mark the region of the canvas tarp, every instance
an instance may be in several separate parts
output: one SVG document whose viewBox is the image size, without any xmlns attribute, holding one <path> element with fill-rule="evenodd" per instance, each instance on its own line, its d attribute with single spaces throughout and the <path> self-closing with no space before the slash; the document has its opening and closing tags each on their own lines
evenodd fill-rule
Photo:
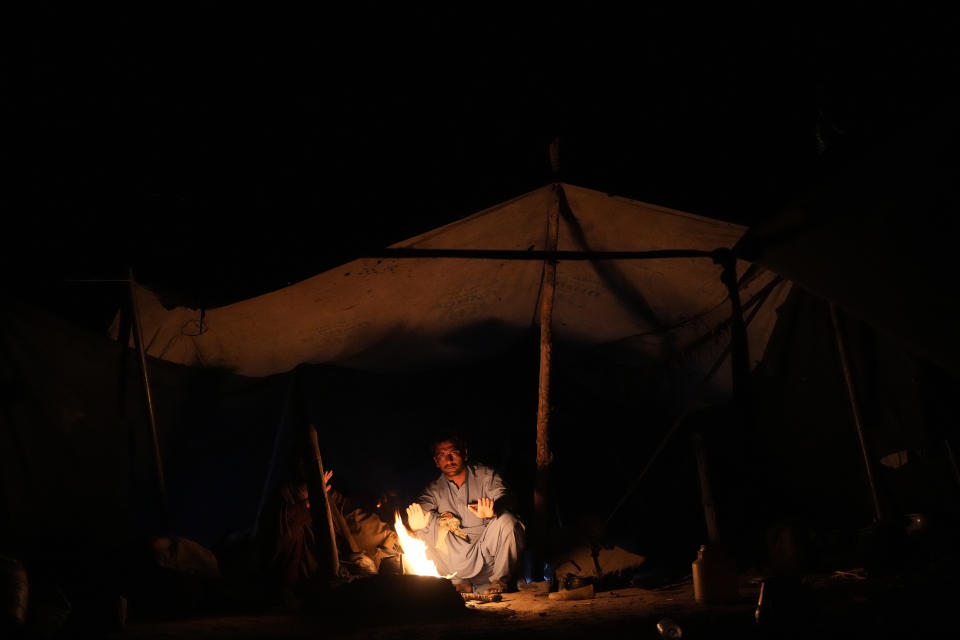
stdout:
<svg viewBox="0 0 960 640">
<path fill-rule="evenodd" d="M 155 294 L 139 286 L 137 296 L 148 355 L 188 365 L 218 368 L 248 376 L 265 376 L 290 370 L 301 363 L 330 363 L 370 371 L 402 371 L 475 361 L 500 353 L 536 325 L 543 264 L 540 259 L 361 258 L 288 287 L 254 298 L 214 309 L 166 308 Z M 581 348 L 610 349 L 620 357 L 638 363 L 671 363 L 689 380 L 699 379 L 729 342 L 730 302 L 720 276 L 723 268 L 708 257 L 640 260 L 560 260 L 553 316 L 554 340 Z M 547 249 L 547 222 L 550 211 L 560 208 L 559 251 L 638 251 L 681 249 L 708 251 L 732 247 L 746 230 L 742 227 L 565 184 L 550 185 L 395 245 L 399 248 L 530 251 Z M 766 289 L 773 289 L 749 326 L 749 345 L 753 364 L 759 361 L 776 319 L 775 310 L 789 291 L 789 282 L 774 283 L 775 274 L 740 261 L 741 297 L 746 303 Z M 718 376 L 717 387 L 729 389 L 729 375 L 725 367 Z"/>
</svg>

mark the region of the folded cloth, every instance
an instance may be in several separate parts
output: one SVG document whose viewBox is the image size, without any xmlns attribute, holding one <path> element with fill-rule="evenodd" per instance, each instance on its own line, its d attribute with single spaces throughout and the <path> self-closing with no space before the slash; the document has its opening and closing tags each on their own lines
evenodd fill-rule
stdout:
<svg viewBox="0 0 960 640">
<path fill-rule="evenodd" d="M 460 529 L 460 520 L 455 516 L 446 512 L 439 517 L 439 528 L 436 545 L 435 546 L 437 550 L 446 555 L 448 553 L 448 549 L 446 537 L 448 532 L 468 542 L 470 537 Z"/>
</svg>

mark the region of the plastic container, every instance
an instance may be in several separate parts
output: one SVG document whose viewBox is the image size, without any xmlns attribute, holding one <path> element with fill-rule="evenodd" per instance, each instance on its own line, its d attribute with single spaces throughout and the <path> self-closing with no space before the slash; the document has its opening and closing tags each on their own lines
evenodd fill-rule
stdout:
<svg viewBox="0 0 960 640">
<path fill-rule="evenodd" d="M 718 548 L 712 548 L 702 545 L 699 550 L 697 559 L 692 563 L 692 571 L 695 601 L 701 604 L 724 603 L 737 601 L 739 584 L 735 564 L 729 556 Z"/>
</svg>

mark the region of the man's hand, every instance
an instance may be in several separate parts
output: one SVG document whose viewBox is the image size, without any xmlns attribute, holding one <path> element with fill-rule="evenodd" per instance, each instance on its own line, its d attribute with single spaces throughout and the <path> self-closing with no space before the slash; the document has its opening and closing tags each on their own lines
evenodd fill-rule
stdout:
<svg viewBox="0 0 960 640">
<path fill-rule="evenodd" d="M 325 492 L 329 492 L 331 488 L 330 484 L 330 480 L 332 476 L 333 472 L 332 470 L 328 470 L 324 472 L 323 477 L 324 488 Z"/>
<path fill-rule="evenodd" d="M 408 519 L 409 528 L 413 531 L 417 531 L 426 527 L 429 522 L 430 512 L 423 512 L 421 505 L 415 502 L 406 508 Z"/>
<path fill-rule="evenodd" d="M 492 499 L 484 497 L 479 499 L 478 503 L 475 505 L 468 505 L 468 509 L 476 516 L 479 518 L 490 518 L 494 517 L 494 507 L 493 509 L 494 502 Z"/>
</svg>

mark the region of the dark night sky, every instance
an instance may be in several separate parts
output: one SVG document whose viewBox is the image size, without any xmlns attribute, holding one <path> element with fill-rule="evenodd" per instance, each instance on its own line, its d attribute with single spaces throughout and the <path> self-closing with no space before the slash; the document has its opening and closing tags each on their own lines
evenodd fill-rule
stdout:
<svg viewBox="0 0 960 640">
<path fill-rule="evenodd" d="M 136 15 L 84 8 L 43 9 L 24 22 L 22 46 L 15 48 L 4 104 L 14 171 L 5 195 L 5 277 L 34 299 L 93 328 L 109 315 L 116 288 L 67 280 L 120 277 L 131 264 L 141 280 L 187 304 L 214 306 L 276 288 L 542 185 L 550 179 L 546 150 L 554 135 L 561 138 L 562 180 L 686 211 L 748 224 L 762 220 L 823 174 L 855 160 L 951 92 L 957 72 L 956 21 L 932 11 L 882 9 L 862 1 L 846 9 L 777 9 L 686 8 L 660 2 L 629 13 L 602 13 L 585 5 L 534 13 L 373 6 L 295 14 L 281 9 L 161 9 Z M 819 154 L 817 128 L 827 148 Z"/>
</svg>

